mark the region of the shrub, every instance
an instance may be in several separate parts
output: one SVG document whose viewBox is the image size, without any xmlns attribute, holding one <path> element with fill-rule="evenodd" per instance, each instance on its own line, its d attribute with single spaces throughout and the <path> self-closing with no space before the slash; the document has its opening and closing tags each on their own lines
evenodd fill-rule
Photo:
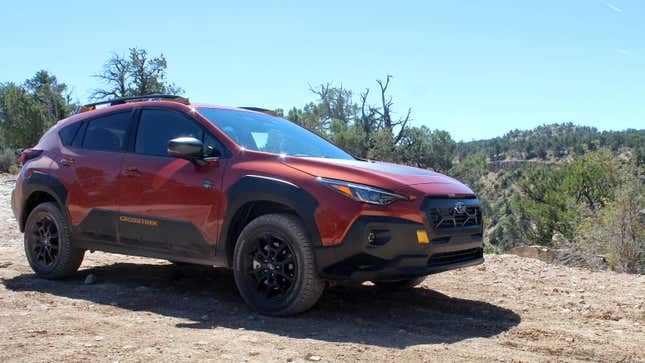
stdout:
<svg viewBox="0 0 645 363">
<path fill-rule="evenodd" d="M 631 172 L 623 172 L 621 185 L 615 192 L 613 198 L 607 202 L 604 208 L 588 213 L 582 217 L 576 231 L 575 241 L 580 248 L 598 254 L 605 255 L 610 269 L 621 272 L 636 273 L 642 273 L 645 245 L 645 188 L 641 180 Z"/>
<path fill-rule="evenodd" d="M 0 151 L 0 172 L 11 172 L 12 166 L 16 166 L 17 162 L 17 159 L 15 154 L 12 150 L 8 149 L 3 149 L 1 150 Z"/>
</svg>

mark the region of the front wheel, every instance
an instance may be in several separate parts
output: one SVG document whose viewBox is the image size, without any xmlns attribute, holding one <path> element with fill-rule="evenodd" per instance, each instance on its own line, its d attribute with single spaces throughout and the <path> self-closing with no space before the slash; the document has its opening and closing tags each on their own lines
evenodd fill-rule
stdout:
<svg viewBox="0 0 645 363">
<path fill-rule="evenodd" d="M 306 311 L 316 304 L 323 292 L 325 285 L 316 274 L 312 245 L 300 221 L 294 216 L 283 214 L 270 214 L 261 216 L 253 220 L 243 229 L 236 243 L 234 254 L 234 273 L 236 284 L 243 299 L 255 310 L 263 314 L 277 316 L 293 315 Z"/>
<path fill-rule="evenodd" d="M 69 224 L 56 204 L 47 202 L 36 206 L 27 218 L 24 234 L 24 244 L 26 256 L 31 267 L 38 276 L 49 279 L 57 279 L 65 277 L 77 271 L 82 262 L 85 250 L 74 247 L 71 241 Z"/>
</svg>

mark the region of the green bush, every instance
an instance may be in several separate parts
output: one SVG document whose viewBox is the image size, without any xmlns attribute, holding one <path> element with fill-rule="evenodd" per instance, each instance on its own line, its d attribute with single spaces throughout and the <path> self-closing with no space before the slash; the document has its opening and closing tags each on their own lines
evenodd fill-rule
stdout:
<svg viewBox="0 0 645 363">
<path fill-rule="evenodd" d="M 487 254 L 496 254 L 498 253 L 496 247 L 492 245 L 488 244 L 485 244 L 484 247 L 484 253 Z"/>
<path fill-rule="evenodd" d="M 12 174 L 19 174 L 21 170 L 21 167 L 18 165 L 16 164 L 14 164 L 9 167 L 9 173 Z"/>
<path fill-rule="evenodd" d="M 17 158 L 15 154 L 12 150 L 8 149 L 2 149 L 4 150 L 0 150 L 0 172 L 11 172 L 12 166 L 16 166 L 17 162 Z"/>
<path fill-rule="evenodd" d="M 583 214 L 577 228 L 575 241 L 579 248 L 605 256 L 610 269 L 621 272 L 636 273 L 643 273 L 645 254 L 645 195 L 645 187 L 635 174 L 624 172 L 619 176 L 622 180 L 620 187 L 616 190 L 612 198 L 608 200 L 604 208 Z"/>
</svg>

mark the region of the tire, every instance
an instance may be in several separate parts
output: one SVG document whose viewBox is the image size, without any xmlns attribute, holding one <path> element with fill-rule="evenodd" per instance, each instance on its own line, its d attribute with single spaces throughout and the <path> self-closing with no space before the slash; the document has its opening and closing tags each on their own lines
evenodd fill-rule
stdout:
<svg viewBox="0 0 645 363">
<path fill-rule="evenodd" d="M 26 256 L 31 267 L 38 277 L 49 279 L 58 279 L 66 277 L 77 271 L 81 264 L 84 256 L 85 250 L 74 247 L 71 241 L 69 224 L 56 204 L 48 202 L 36 206 L 29 215 L 26 222 L 24 236 L 24 245 Z"/>
<path fill-rule="evenodd" d="M 259 313 L 274 316 L 284 316 L 302 313 L 315 305 L 324 291 L 325 285 L 319 278 L 315 269 L 312 245 L 300 221 L 294 216 L 283 214 L 267 214 L 259 217 L 250 222 L 241 232 L 234 249 L 234 273 L 235 281 L 241 296 L 249 306 Z"/>
<path fill-rule="evenodd" d="M 426 276 L 423 276 L 411 279 L 388 281 L 373 281 L 375 286 L 380 289 L 392 291 L 400 291 L 412 289 L 420 284 L 425 280 Z"/>
</svg>

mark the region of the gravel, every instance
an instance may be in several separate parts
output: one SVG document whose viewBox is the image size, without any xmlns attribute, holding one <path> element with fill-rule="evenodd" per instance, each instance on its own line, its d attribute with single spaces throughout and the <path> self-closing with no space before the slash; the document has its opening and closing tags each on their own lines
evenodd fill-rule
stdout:
<svg viewBox="0 0 645 363">
<path fill-rule="evenodd" d="M 315 308 L 299 317 L 273 318 L 257 315 L 244 304 L 237 292 L 230 271 L 209 267 L 177 268 L 165 261 L 101 253 L 87 254 L 80 273 L 64 281 L 49 281 L 35 278 L 25 261 L 21 235 L 8 205 L 14 176 L 0 176 L 0 349 L 0 361 L 97 361 L 101 362 L 194 361 L 249 361 L 253 362 L 428 361 L 644 361 L 645 280 L 643 276 L 591 271 L 549 264 L 539 260 L 509 255 L 487 255 L 484 265 L 431 276 L 419 287 L 410 291 L 386 294 L 369 285 L 330 288 Z"/>
</svg>

